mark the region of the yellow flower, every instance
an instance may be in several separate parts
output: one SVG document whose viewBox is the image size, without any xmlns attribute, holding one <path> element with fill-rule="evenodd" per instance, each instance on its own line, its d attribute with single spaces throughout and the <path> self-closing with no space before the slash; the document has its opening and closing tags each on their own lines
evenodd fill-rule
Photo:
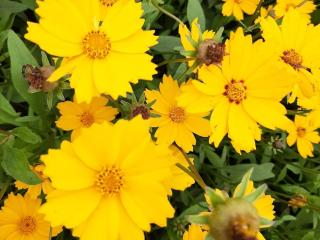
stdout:
<svg viewBox="0 0 320 240">
<path fill-rule="evenodd" d="M 248 152 L 255 149 L 255 140 L 260 140 L 261 136 L 261 131 L 258 124 L 271 129 L 279 128 L 284 130 L 290 122 L 285 116 L 287 110 L 279 102 L 290 90 L 292 85 L 291 81 L 287 80 L 287 76 L 285 72 L 281 70 L 273 60 L 272 56 L 260 40 L 253 45 L 251 36 L 244 36 L 243 31 L 240 27 L 236 32 L 232 34 L 230 39 L 227 43 L 228 55 L 224 57 L 221 68 L 213 65 L 204 68 L 200 68 L 198 75 L 199 81 L 195 80 L 189 85 L 183 87 L 183 93 L 178 99 L 179 106 L 185 107 L 185 112 L 198 113 L 209 111 L 213 109 L 210 120 L 212 133 L 209 141 L 214 143 L 217 148 L 223 138 L 227 133 L 235 149 L 239 152 L 242 150 Z"/>
<path fill-rule="evenodd" d="M 179 25 L 179 32 L 182 45 L 184 49 L 181 53 L 186 56 L 188 60 L 188 64 L 190 67 L 197 63 L 197 65 L 206 64 L 206 65 L 215 64 L 220 64 L 225 54 L 225 44 L 214 41 L 215 32 L 206 30 L 202 33 L 197 17 L 192 21 L 191 28 L 191 32 L 186 25 L 182 24 Z"/>
<path fill-rule="evenodd" d="M 156 65 L 151 62 L 152 57 L 145 53 L 152 46 L 156 44 L 157 37 L 153 35 L 154 31 L 147 31 L 141 30 L 144 20 L 140 18 L 143 12 L 141 3 L 137 3 L 133 0 L 119 0 L 108 9 L 108 14 L 104 17 L 103 21 L 99 21 L 99 3 L 95 0 L 69 0 L 59 1 L 46 0 L 37 2 L 39 6 L 35 11 L 40 17 L 39 23 L 28 22 L 28 32 L 25 36 L 27 39 L 39 45 L 42 49 L 55 56 L 64 57 L 62 64 L 50 77 L 47 81 L 55 81 L 67 74 L 72 74 L 70 79 L 71 85 L 75 90 L 78 101 L 82 102 L 84 101 L 89 102 L 93 96 L 97 96 L 102 93 L 110 94 L 114 98 L 132 91 L 130 83 L 137 83 L 139 79 L 152 80 L 152 75 L 156 73 L 155 69 Z"/>
<path fill-rule="evenodd" d="M 174 210 L 168 201 L 166 189 L 163 182 L 171 176 L 171 168 L 175 163 L 172 159 L 172 154 L 168 147 L 163 145 L 157 145 L 152 141 L 149 131 L 149 122 L 137 117 L 129 121 L 121 120 L 114 125 L 106 124 L 95 125 L 82 131 L 81 135 L 72 142 L 66 141 L 62 142 L 61 148 L 56 150 L 51 149 L 47 155 L 41 157 L 46 166 L 44 173 L 52 179 L 52 184 L 56 189 L 47 196 L 47 201 L 40 210 L 54 226 L 63 225 L 69 228 L 73 228 L 73 235 L 78 237 L 82 240 L 133 240 L 144 240 L 143 231 L 150 231 L 150 224 L 154 223 L 162 227 L 166 226 L 167 218 L 174 216 Z"/>
<path fill-rule="evenodd" d="M 274 52 L 276 59 L 281 66 L 284 66 L 288 73 L 290 73 L 289 77 L 295 81 L 296 83 L 292 91 L 292 96 L 290 100 L 292 102 L 297 96 L 300 97 L 310 98 L 315 94 L 316 88 L 316 81 L 313 75 L 314 70 L 320 68 L 320 48 L 318 47 L 320 44 L 320 26 L 316 27 L 308 23 L 308 21 L 296 10 L 290 9 L 283 19 L 282 23 L 279 27 L 273 18 L 269 17 L 261 22 L 261 24 L 263 35 L 269 50 Z"/>
<path fill-rule="evenodd" d="M 151 125 L 158 128 L 155 134 L 158 143 L 170 145 L 174 142 L 184 150 L 187 152 L 191 151 L 196 143 L 196 140 L 193 134 L 194 133 L 200 136 L 207 137 L 210 133 L 209 120 L 202 118 L 208 115 L 208 111 L 195 114 L 189 112 L 186 108 L 178 106 L 176 99 L 181 93 L 181 89 L 179 87 L 178 82 L 174 80 L 171 76 L 164 76 L 162 82 L 159 87 L 160 91 L 152 90 L 146 90 L 147 103 L 156 102 L 152 105 L 153 113 L 160 115 L 160 117 L 151 119 Z"/>
<path fill-rule="evenodd" d="M 207 231 L 202 229 L 199 225 L 191 224 L 189 227 L 188 231 L 185 232 L 183 236 L 183 240 L 205 240 L 206 234 L 207 236 Z"/>
<path fill-rule="evenodd" d="M 33 199 L 28 195 L 24 196 L 18 195 L 14 195 L 12 192 L 5 201 L 3 206 L 0 211 L 0 240 L 48 240 L 50 235 L 50 223 L 44 219 L 44 215 L 39 213 L 38 213 L 41 203 L 41 199 Z M 55 236 L 62 231 L 62 227 L 52 228 L 52 232 L 51 236 Z"/>
<path fill-rule="evenodd" d="M 319 111 L 309 113 L 307 117 L 298 115 L 295 116 L 294 125 L 288 132 L 289 134 L 287 138 L 287 142 L 290 147 L 296 142 L 298 151 L 300 155 L 304 158 L 313 157 L 313 143 L 320 143 L 320 138 L 319 133 L 315 130 L 320 127 L 319 120 L 320 114 L 319 116 Z"/>
<path fill-rule="evenodd" d="M 172 193 L 171 189 L 182 191 L 194 184 L 194 179 L 178 167 L 178 166 L 174 165 L 171 169 L 172 173 L 172 176 L 171 176 L 163 182 L 167 188 L 168 193 L 171 195 Z M 186 168 L 190 167 L 189 166 L 186 159 L 185 158 L 182 153 L 176 146 L 172 145 L 171 144 L 170 149 L 172 152 L 173 157 L 173 161 L 180 164 Z"/>
<path fill-rule="evenodd" d="M 280 18 L 281 17 L 283 17 L 291 8 L 295 9 L 301 13 L 304 18 L 308 21 L 310 21 L 311 16 L 310 15 L 316 8 L 316 6 L 313 1 L 314 0 L 277 0 L 277 2 L 274 8 L 276 16 Z"/>
<path fill-rule="evenodd" d="M 23 189 L 27 189 L 26 195 L 28 195 L 32 198 L 38 198 L 42 191 L 45 194 L 47 194 L 53 190 L 53 188 L 49 179 L 43 173 L 44 167 L 43 163 L 33 167 L 34 174 L 35 172 L 42 181 L 40 184 L 34 185 L 29 185 L 17 180 L 16 182 L 15 180 L 15 187 L 19 190 Z"/>
<path fill-rule="evenodd" d="M 244 13 L 249 14 L 247 15 L 252 15 L 255 11 L 259 2 L 259 0 L 222 0 L 225 2 L 222 7 L 222 14 L 225 16 L 229 16 L 233 15 L 237 20 L 243 20 L 244 18 Z"/>
<path fill-rule="evenodd" d="M 82 129 L 91 127 L 95 123 L 101 124 L 106 121 L 110 122 L 114 119 L 118 112 L 118 110 L 109 106 L 105 106 L 109 101 L 104 97 L 94 97 L 89 104 L 85 102 L 80 103 L 68 101 L 62 102 L 57 105 L 58 110 L 59 109 L 61 116 L 56 122 L 57 127 L 67 131 L 73 130 L 72 135 L 72 140 L 79 136 Z"/>
</svg>

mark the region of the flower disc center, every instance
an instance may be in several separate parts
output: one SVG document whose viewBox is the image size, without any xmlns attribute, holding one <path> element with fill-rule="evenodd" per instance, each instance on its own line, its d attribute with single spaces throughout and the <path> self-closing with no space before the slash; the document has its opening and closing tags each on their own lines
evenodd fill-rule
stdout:
<svg viewBox="0 0 320 240">
<path fill-rule="evenodd" d="M 302 127 L 298 127 L 297 129 L 297 133 L 298 137 L 304 137 L 306 133 L 306 129 Z"/>
<path fill-rule="evenodd" d="M 294 49 L 292 49 L 284 51 L 282 56 L 281 57 L 281 58 L 285 63 L 290 65 L 291 66 L 296 70 L 302 67 L 302 63 L 303 61 L 302 56 L 297 53 Z"/>
<path fill-rule="evenodd" d="M 98 174 L 96 180 L 96 185 L 101 193 L 103 195 L 108 194 L 106 195 L 111 195 L 119 193 L 124 183 L 124 179 L 123 178 L 124 176 L 120 168 L 113 166 L 110 167 L 104 167 Z"/>
<path fill-rule="evenodd" d="M 22 218 L 19 223 L 19 228 L 20 232 L 26 235 L 29 234 L 33 233 L 36 229 L 36 220 L 31 216 L 27 216 L 23 218 Z"/>
<path fill-rule="evenodd" d="M 85 112 L 81 114 L 80 119 L 81 122 L 83 126 L 88 128 L 89 127 L 94 123 L 94 118 L 92 114 L 87 112 Z"/>
<path fill-rule="evenodd" d="M 100 3 L 105 6 L 108 7 L 110 7 L 118 1 L 119 0 L 100 0 Z"/>
<path fill-rule="evenodd" d="M 225 86 L 225 92 L 222 94 L 224 95 L 227 97 L 228 97 L 230 103 L 234 102 L 237 104 L 241 103 L 242 100 L 246 99 L 246 91 L 247 87 L 244 85 L 244 81 L 242 80 L 239 81 L 233 80 L 231 82 L 226 85 Z"/>
<path fill-rule="evenodd" d="M 111 44 L 110 40 L 106 34 L 105 33 L 98 30 L 99 31 L 92 31 L 87 34 L 82 41 L 82 45 L 84 53 L 90 58 L 95 59 L 102 59 L 106 57 L 110 51 L 111 49 Z"/>
<path fill-rule="evenodd" d="M 169 115 L 170 119 L 174 122 L 179 123 L 183 122 L 185 119 L 185 110 L 183 108 L 179 107 L 175 107 L 173 108 L 169 111 Z"/>
</svg>

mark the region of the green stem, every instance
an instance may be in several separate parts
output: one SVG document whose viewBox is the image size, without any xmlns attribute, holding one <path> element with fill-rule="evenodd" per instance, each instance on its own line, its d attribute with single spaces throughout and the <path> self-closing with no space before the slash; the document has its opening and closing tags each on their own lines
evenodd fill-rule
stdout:
<svg viewBox="0 0 320 240">
<path fill-rule="evenodd" d="M 161 12 L 168 16 L 176 21 L 180 24 L 183 24 L 183 22 L 178 18 L 163 8 L 159 6 L 157 2 L 155 0 L 151 0 L 151 2 L 154 6 L 155 7 Z"/>
<path fill-rule="evenodd" d="M 194 175 L 194 180 L 200 185 L 203 190 L 206 190 L 206 184 L 202 178 L 198 171 L 185 152 L 184 151 L 183 149 L 178 146 L 177 147 L 183 155 L 187 162 L 193 175 Z M 182 166 L 181 163 L 180 165 Z"/>
<path fill-rule="evenodd" d="M 250 20 L 248 25 L 251 26 L 254 22 L 254 21 L 258 15 L 263 3 L 263 0 L 260 0 L 258 6 L 257 4 L 257 8 L 255 10 L 254 14 L 253 14 L 251 19 Z"/>
</svg>

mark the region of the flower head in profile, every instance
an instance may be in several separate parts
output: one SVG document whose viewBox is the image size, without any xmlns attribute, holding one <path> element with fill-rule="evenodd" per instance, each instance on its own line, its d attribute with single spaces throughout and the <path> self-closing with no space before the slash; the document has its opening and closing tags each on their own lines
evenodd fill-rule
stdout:
<svg viewBox="0 0 320 240">
<path fill-rule="evenodd" d="M 213 31 L 209 31 L 207 30 L 202 33 L 197 17 L 192 21 L 191 28 L 191 32 L 186 25 L 182 24 L 179 25 L 179 32 L 181 41 L 183 48 L 182 55 L 186 56 L 189 60 L 188 62 L 189 66 L 197 65 L 193 67 L 199 66 L 203 64 L 207 65 L 214 64 L 220 64 L 225 54 L 225 45 L 220 39 L 216 39 L 217 37 Z"/>
<path fill-rule="evenodd" d="M 154 31 L 145 31 L 141 29 L 145 21 L 141 17 L 143 11 L 140 3 L 137 3 L 133 0 L 118 0 L 108 9 L 108 13 L 100 22 L 99 17 L 99 2 L 95 0 L 69 0 L 61 1 L 46 0 L 37 2 L 39 6 L 36 11 L 40 18 L 38 23 L 28 22 L 28 32 L 24 37 L 39 45 L 41 49 L 46 51 L 52 55 L 64 58 L 61 65 L 50 77 L 47 81 L 55 81 L 59 79 L 64 75 L 71 74 L 70 82 L 75 91 L 78 101 L 82 102 L 84 101 L 89 102 L 93 96 L 97 96 L 102 93 L 109 94 L 115 99 L 119 96 L 132 91 L 130 83 L 137 83 L 139 79 L 152 80 L 152 75 L 156 73 L 155 68 L 156 65 L 151 62 L 152 57 L 145 53 L 151 46 L 155 45 L 157 41 L 157 37 L 153 35 Z"/>
<path fill-rule="evenodd" d="M 33 167 L 33 172 L 43 181 L 39 184 L 33 185 L 29 185 L 22 182 L 18 180 L 15 181 L 15 187 L 19 190 L 23 189 L 27 189 L 27 191 L 25 194 L 30 196 L 32 198 L 38 198 L 42 192 L 45 194 L 47 194 L 53 190 L 50 179 L 43 174 L 44 166 L 43 164 L 40 164 Z"/>
<path fill-rule="evenodd" d="M 290 147 L 295 143 L 297 144 L 297 148 L 300 155 L 304 158 L 313 157 L 313 148 L 314 150 L 313 144 L 316 144 L 320 142 L 320 138 L 319 134 L 316 130 L 320 127 L 320 114 L 319 110 L 307 114 L 307 116 L 296 115 L 294 120 L 294 124 L 288 132 L 289 134 L 287 138 L 287 142 Z"/>
<path fill-rule="evenodd" d="M 195 224 L 191 224 L 188 229 L 183 235 L 183 240 L 205 240 L 206 236 L 208 232 L 205 230 L 203 230 L 201 226 Z"/>
<path fill-rule="evenodd" d="M 159 87 L 159 91 L 153 90 L 147 90 L 145 92 L 148 103 L 155 101 L 156 102 L 152 105 L 153 113 L 160 115 L 160 117 L 151 119 L 151 126 L 158 128 L 155 134 L 158 143 L 163 143 L 170 145 L 174 142 L 184 150 L 187 152 L 191 151 L 196 143 L 196 140 L 193 133 L 203 137 L 209 136 L 210 132 L 209 120 L 202 118 L 208 115 L 208 111 L 199 113 L 190 113 L 187 108 L 178 106 L 176 99 L 182 93 L 177 81 L 170 76 L 164 76 L 162 82 Z"/>
<path fill-rule="evenodd" d="M 225 16 L 232 16 L 232 15 L 238 20 L 243 20 L 244 18 L 244 13 L 249 14 L 247 15 L 252 15 L 255 11 L 258 5 L 259 1 L 260 0 L 223 0 L 224 2 L 223 6 L 222 7 L 222 14 Z"/>
<path fill-rule="evenodd" d="M 244 36 L 243 31 L 240 27 L 235 33 L 231 34 L 230 40 L 227 43 L 228 55 L 224 57 L 221 68 L 214 65 L 199 69 L 198 76 L 199 80 L 193 80 L 191 84 L 187 85 L 182 88 L 183 93 L 178 99 L 178 105 L 185 108 L 185 112 L 196 113 L 206 112 L 213 110 L 210 121 L 212 133 L 209 141 L 214 143 L 216 148 L 227 133 L 235 149 L 239 152 L 242 150 L 248 152 L 255 149 L 255 140 L 260 140 L 261 136 L 260 125 L 272 129 L 280 128 L 285 130 L 290 120 L 285 117 L 286 111 L 285 107 L 279 101 L 291 91 L 292 83 L 287 77 L 285 72 L 281 70 L 273 60 L 273 57 L 260 41 L 253 44 L 250 36 Z"/>
<path fill-rule="evenodd" d="M 311 16 L 309 15 L 316 9 L 316 5 L 315 5 L 313 0 L 277 0 L 276 4 L 274 8 L 275 14 L 278 18 L 282 17 L 291 9 L 295 9 L 301 13 L 302 17 L 303 17 L 308 21 L 310 21 Z"/>
<path fill-rule="evenodd" d="M 4 206 L 0 209 L 0 239 L 24 240 L 28 239 L 39 240 L 48 240 L 50 236 L 55 236 L 61 232 L 62 228 L 60 227 L 53 228 L 51 233 L 50 227 L 50 223 L 44 219 L 44 215 L 39 213 L 38 211 L 41 205 L 41 200 L 32 198 L 28 195 L 24 196 L 20 195 L 15 195 L 12 193 L 10 193 L 7 198 L 4 202 Z"/>
<path fill-rule="evenodd" d="M 281 24 L 279 27 L 273 18 L 269 17 L 261 22 L 262 29 L 264 38 L 269 50 L 274 52 L 276 60 L 279 65 L 283 66 L 290 75 L 288 77 L 295 81 L 295 84 L 292 90 L 292 95 L 290 101 L 293 101 L 296 97 L 303 98 L 311 98 L 316 92 L 316 87 L 317 81 L 314 75 L 314 71 L 320 67 L 320 48 L 318 47 L 320 44 L 320 38 L 318 37 L 320 33 L 320 26 L 313 26 L 312 24 L 308 24 L 308 21 L 300 14 L 298 10 L 290 9 L 284 16 Z"/>
<path fill-rule="evenodd" d="M 266 185 L 261 185 L 256 189 L 250 179 L 252 173 L 252 169 L 245 174 L 240 183 L 236 188 L 231 198 L 227 192 L 216 189 L 206 188 L 206 197 L 209 207 L 209 212 L 204 212 L 197 216 L 190 216 L 191 222 L 201 224 L 206 223 L 209 228 L 209 234 L 216 240 L 232 240 L 236 239 L 247 240 L 266 240 L 260 232 L 261 227 L 262 228 L 270 227 L 273 223 L 275 216 L 274 208 L 273 204 L 274 200 L 271 196 L 265 194 L 266 189 Z"/>
<path fill-rule="evenodd" d="M 129 121 L 123 119 L 112 125 L 105 123 L 86 129 L 72 142 L 64 141 L 59 149 L 51 149 L 42 159 L 46 166 L 44 173 L 49 176 L 55 189 L 47 197 L 47 201 L 40 210 L 52 224 L 53 226 L 62 225 L 73 229 L 73 235 L 78 237 L 82 240 L 119 240 L 144 240 L 144 231 L 150 231 L 151 225 L 154 223 L 162 227 L 166 226 L 167 218 L 174 216 L 174 210 L 168 200 L 167 190 L 163 182 L 171 176 L 171 169 L 175 163 L 172 159 L 172 154 L 168 147 L 163 145 L 157 145 L 152 141 L 149 131 L 149 122 L 137 117 Z"/>
<path fill-rule="evenodd" d="M 106 105 L 109 101 L 104 97 L 94 97 L 90 103 L 83 102 L 79 103 L 75 101 L 74 102 L 68 101 L 62 102 L 57 105 L 58 110 L 59 109 L 61 116 L 56 122 L 57 127 L 67 131 L 73 130 L 72 135 L 72 139 L 75 139 L 80 133 L 82 128 L 87 128 L 91 127 L 95 123 L 101 124 L 106 121 L 109 122 L 113 120 L 117 114 L 118 110 Z"/>
</svg>

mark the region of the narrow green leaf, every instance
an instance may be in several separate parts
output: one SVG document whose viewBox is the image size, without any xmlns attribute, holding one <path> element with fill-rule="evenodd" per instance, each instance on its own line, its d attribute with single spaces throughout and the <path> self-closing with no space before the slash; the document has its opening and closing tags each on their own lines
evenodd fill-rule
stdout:
<svg viewBox="0 0 320 240">
<path fill-rule="evenodd" d="M 201 27 L 201 29 L 203 32 L 206 28 L 206 21 L 204 13 L 201 5 L 199 1 L 200 0 L 188 0 L 187 11 L 187 17 L 190 25 L 195 18 L 198 18 L 199 23 Z"/>
<path fill-rule="evenodd" d="M 211 188 L 210 187 L 206 187 L 206 193 L 210 200 L 210 204 L 213 206 L 216 206 L 225 202 L 226 201 Z"/>
<path fill-rule="evenodd" d="M 180 38 L 173 36 L 159 36 L 158 43 L 158 44 L 151 48 L 154 50 L 160 52 L 174 52 L 176 47 L 181 47 Z"/>
<path fill-rule="evenodd" d="M 13 135 L 14 135 L 23 141 L 27 143 L 36 144 L 42 141 L 40 136 L 36 134 L 31 130 L 27 127 L 17 127 L 11 131 Z"/>
<path fill-rule="evenodd" d="M 11 105 L 9 101 L 4 97 L 2 93 L 0 93 L 0 109 L 9 114 L 10 115 L 15 116 L 19 116 L 19 115 L 14 109 Z"/>
</svg>

